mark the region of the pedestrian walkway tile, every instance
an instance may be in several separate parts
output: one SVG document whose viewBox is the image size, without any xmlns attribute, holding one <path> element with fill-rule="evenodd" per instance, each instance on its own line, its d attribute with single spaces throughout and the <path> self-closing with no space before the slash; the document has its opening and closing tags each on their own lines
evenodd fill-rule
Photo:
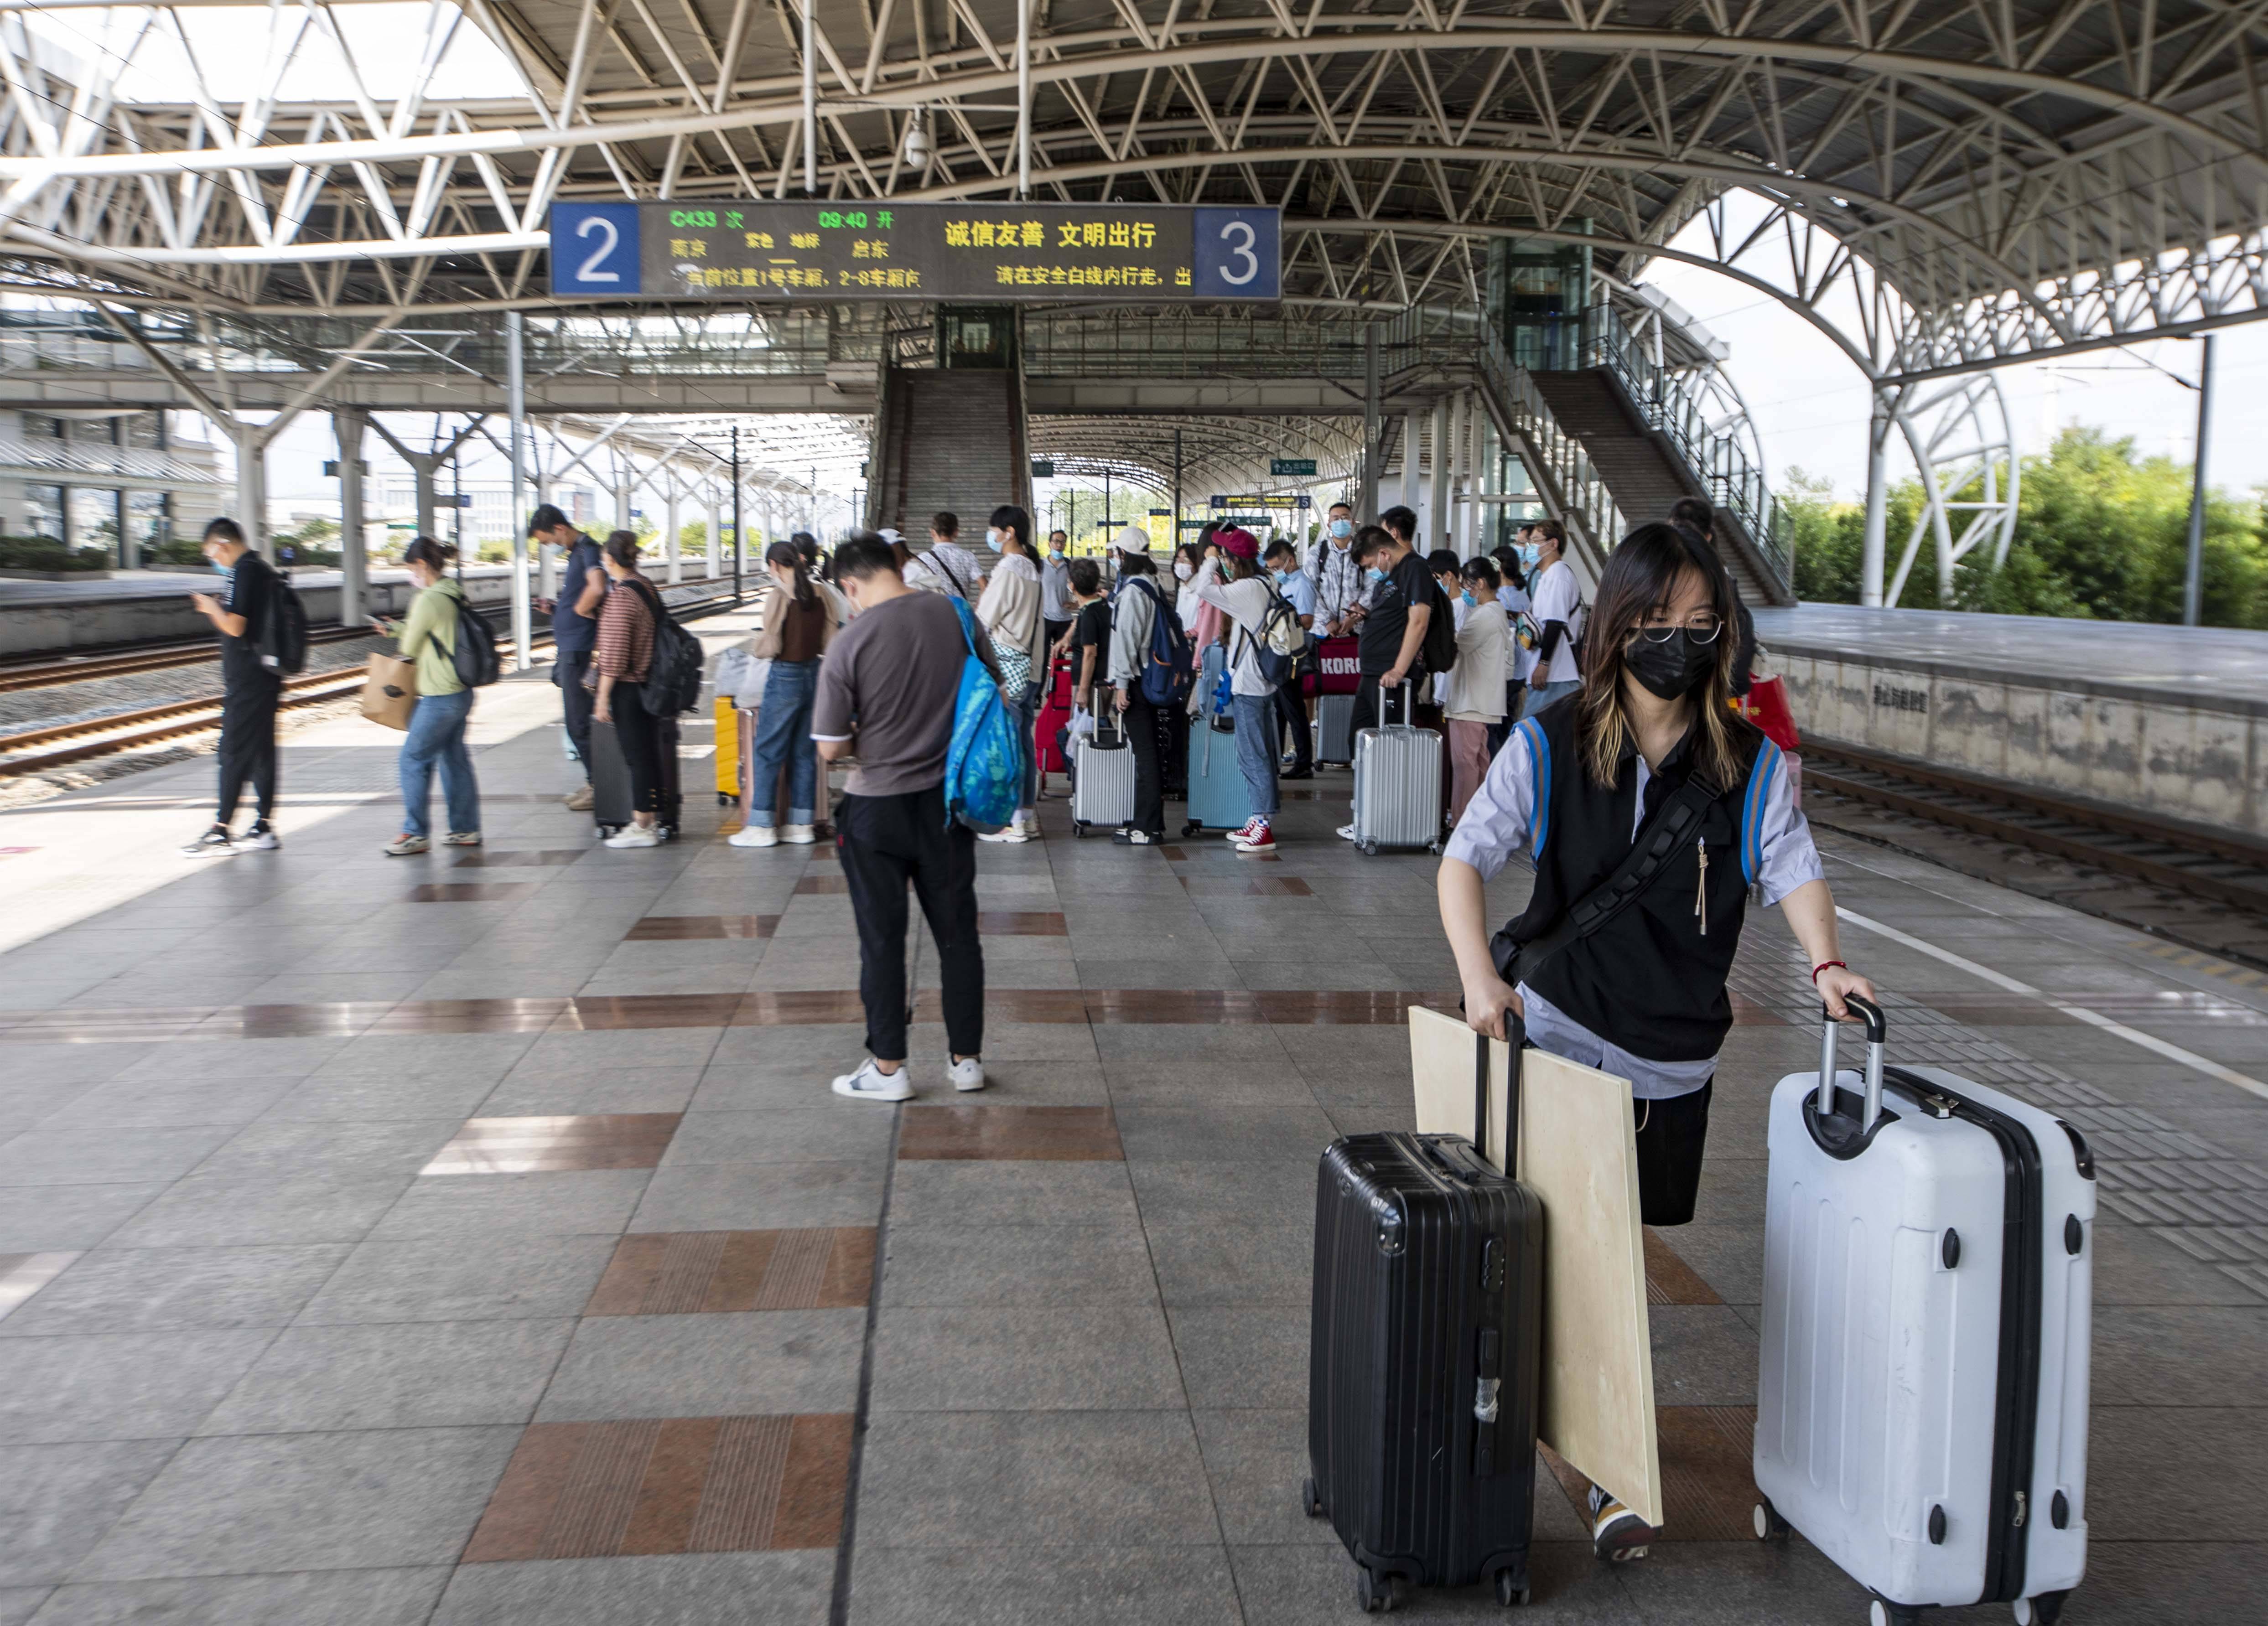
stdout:
<svg viewBox="0 0 2268 1626">
<path fill-rule="evenodd" d="M 533 1424 L 524 1435 L 464 1555 L 463 1563 L 832 1548 L 838 1540 L 850 1460 L 852 1417 L 840 1414 L 648 1419 Z"/>
<path fill-rule="evenodd" d="M 900 1159 L 1118 1161 L 1124 1158 L 1112 1110 L 1106 1107 L 1073 1107 L 956 1104 L 909 1107 L 903 1110 L 898 1153 Z"/>
<path fill-rule="evenodd" d="M 682 1115 L 663 1113 L 473 1119 L 420 1171 L 421 1175 L 501 1174 L 656 1167 Z"/>
<path fill-rule="evenodd" d="M 623 939 L 633 942 L 726 939 L 761 939 L 771 937 L 781 920 L 778 915 L 715 915 L 711 916 L 652 916 L 638 920 Z"/>
<path fill-rule="evenodd" d="M 876 1234 L 873 1226 L 641 1234 L 623 1239 L 582 1313 L 587 1317 L 853 1307 L 866 1303 L 872 1289 Z"/>
<path fill-rule="evenodd" d="M 493 902 L 519 901 L 539 890 L 540 882 L 482 882 L 478 883 L 424 883 L 412 889 L 404 901 L 411 902 Z"/>
</svg>

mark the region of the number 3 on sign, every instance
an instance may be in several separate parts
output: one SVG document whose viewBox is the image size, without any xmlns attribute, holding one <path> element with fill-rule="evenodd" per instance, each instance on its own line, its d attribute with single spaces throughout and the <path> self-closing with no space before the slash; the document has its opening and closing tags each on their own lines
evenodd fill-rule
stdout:
<svg viewBox="0 0 2268 1626">
<path fill-rule="evenodd" d="M 551 290 L 556 295 L 636 295 L 642 290 L 638 207 L 630 203 L 562 204 L 553 206 L 549 223 Z"/>
<path fill-rule="evenodd" d="M 1198 296 L 1244 299 L 1273 299 L 1280 297 L 1280 216 L 1276 209 L 1198 209 L 1194 211 L 1195 291 Z"/>
</svg>

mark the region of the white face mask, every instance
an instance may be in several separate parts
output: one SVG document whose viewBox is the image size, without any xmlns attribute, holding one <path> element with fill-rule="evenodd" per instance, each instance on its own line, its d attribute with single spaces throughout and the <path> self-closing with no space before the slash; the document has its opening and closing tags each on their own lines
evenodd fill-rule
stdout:
<svg viewBox="0 0 2268 1626">
<path fill-rule="evenodd" d="M 1174 572 L 1176 578 L 1184 581 L 1189 579 L 1193 573 L 1192 567 L 1186 561 L 1175 563 Z"/>
</svg>

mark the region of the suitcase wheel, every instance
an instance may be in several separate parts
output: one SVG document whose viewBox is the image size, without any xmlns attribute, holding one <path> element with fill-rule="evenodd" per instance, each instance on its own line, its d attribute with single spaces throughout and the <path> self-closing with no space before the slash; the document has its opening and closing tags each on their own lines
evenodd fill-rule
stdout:
<svg viewBox="0 0 2268 1626">
<path fill-rule="evenodd" d="M 721 806 L 728 806 L 736 803 L 739 798 L 735 796 L 720 791 L 717 793 L 717 804 Z"/>
<path fill-rule="evenodd" d="M 1182 828 L 1182 834 L 1184 838 L 1193 836 L 1204 829 L 1203 821 L 1191 820 L 1185 822 Z"/>
<path fill-rule="evenodd" d="M 1358 843 L 1359 850 L 1367 857 L 1375 857 L 1379 850 L 1379 844 L 1373 841 L 1365 841 Z"/>
<path fill-rule="evenodd" d="M 1878 1598 L 1870 1602 L 1869 1617 L 1870 1626 L 1918 1626 L 1923 1617 L 1919 1608 L 1898 1605 Z"/>
<path fill-rule="evenodd" d="M 2015 1607 L 2018 1626 L 2027 1626 L 2027 1614 L 2030 1626 L 2057 1626 L 2069 1593 L 2067 1589 L 2044 1593 L 2029 1600 L 2018 1600 Z"/>
<path fill-rule="evenodd" d="M 1530 1586 L 1525 1575 L 1509 1568 L 1495 1572 L 1495 1589 L 1497 1600 L 1501 1607 L 1509 1608 L 1525 1606 L 1529 1602 L 1531 1595 Z"/>
<path fill-rule="evenodd" d="M 1792 1527 L 1776 1512 L 1768 1499 L 1759 1499 L 1753 1511 L 1753 1527 L 1757 1539 L 1761 1541 L 1786 1540 L 1792 1532 Z"/>
<path fill-rule="evenodd" d="M 1406 1597 L 1407 1583 L 1399 1576 L 1379 1576 L 1367 1568 L 1359 1567 L 1356 1583 L 1356 1593 L 1359 1605 L 1366 1613 L 1391 1612 Z"/>
<path fill-rule="evenodd" d="M 1308 1477 L 1302 1482 L 1302 1505 L 1307 1515 L 1310 1518 L 1318 1518 L 1323 1516 L 1326 1511 L 1314 1479 Z"/>
</svg>

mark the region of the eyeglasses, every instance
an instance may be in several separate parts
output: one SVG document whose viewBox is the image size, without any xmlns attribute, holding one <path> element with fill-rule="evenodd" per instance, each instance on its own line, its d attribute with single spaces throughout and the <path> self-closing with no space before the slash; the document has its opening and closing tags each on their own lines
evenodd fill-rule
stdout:
<svg viewBox="0 0 2268 1626">
<path fill-rule="evenodd" d="M 1666 643 L 1675 632 L 1683 631 L 1692 642 L 1705 644 L 1714 642 L 1723 629 L 1723 620 L 1712 612 L 1699 612 L 1681 623 L 1663 622 L 1656 625 L 1650 621 L 1637 629 L 1638 636 L 1651 643 Z"/>
</svg>

